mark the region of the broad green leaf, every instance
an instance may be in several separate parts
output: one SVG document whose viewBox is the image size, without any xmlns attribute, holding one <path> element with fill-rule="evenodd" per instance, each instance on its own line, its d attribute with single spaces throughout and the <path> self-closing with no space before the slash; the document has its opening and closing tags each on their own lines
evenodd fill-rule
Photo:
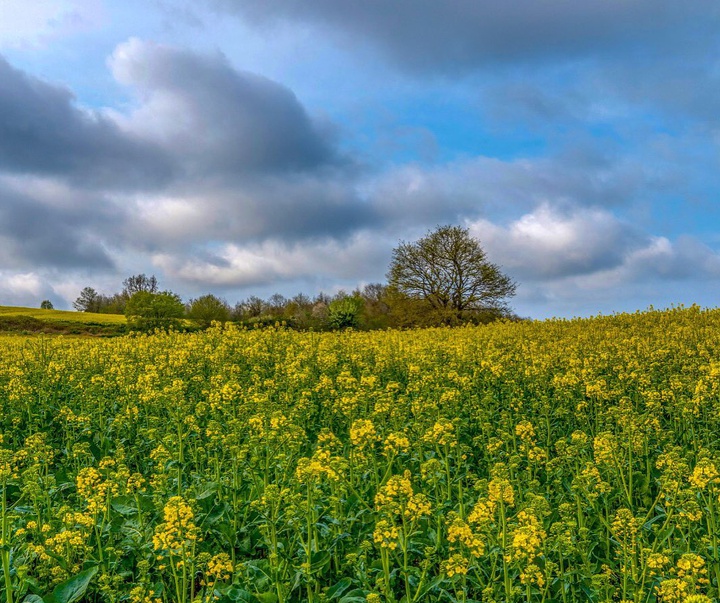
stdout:
<svg viewBox="0 0 720 603">
<path fill-rule="evenodd" d="M 343 578 L 333 586 L 328 589 L 325 596 L 329 599 L 339 598 L 352 584 L 352 580 L 347 577 Z"/>
<path fill-rule="evenodd" d="M 45 603 L 72 603 L 79 600 L 85 593 L 92 579 L 98 571 L 98 567 L 95 566 L 81 572 L 68 580 L 60 584 L 53 590 L 52 594 L 45 598 Z"/>
</svg>

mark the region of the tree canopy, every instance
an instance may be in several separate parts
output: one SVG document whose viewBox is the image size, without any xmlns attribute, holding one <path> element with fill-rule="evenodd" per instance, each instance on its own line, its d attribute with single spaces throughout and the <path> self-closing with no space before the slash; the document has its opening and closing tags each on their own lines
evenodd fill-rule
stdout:
<svg viewBox="0 0 720 603">
<path fill-rule="evenodd" d="M 227 303 L 223 300 L 212 294 L 207 294 L 198 298 L 191 300 L 188 306 L 187 316 L 196 321 L 204 327 L 208 327 L 213 321 L 224 322 L 228 321 L 230 317 L 230 310 Z"/>
<path fill-rule="evenodd" d="M 471 319 L 480 313 L 497 312 L 506 309 L 506 300 L 515 294 L 516 285 L 508 276 L 502 273 L 499 267 L 489 261 L 478 240 L 471 236 L 468 229 L 457 226 L 440 226 L 415 242 L 403 242 L 394 249 L 388 275 L 389 286 L 412 299 L 423 301 L 443 317 L 444 322 L 450 323 L 465 319 Z"/>
<path fill-rule="evenodd" d="M 156 293 L 141 290 L 133 294 L 129 299 L 125 307 L 125 314 L 131 328 L 140 330 L 149 331 L 156 329 L 169 329 L 180 325 L 180 319 L 184 316 L 185 308 L 179 296 L 171 292 L 167 291 Z"/>
</svg>

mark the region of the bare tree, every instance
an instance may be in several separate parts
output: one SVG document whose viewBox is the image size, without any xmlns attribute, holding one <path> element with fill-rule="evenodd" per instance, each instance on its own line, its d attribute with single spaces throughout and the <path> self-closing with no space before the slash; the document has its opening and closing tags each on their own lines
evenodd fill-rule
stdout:
<svg viewBox="0 0 720 603">
<path fill-rule="evenodd" d="M 158 293 L 158 283 L 156 278 L 153 274 L 149 277 L 142 273 L 143 274 L 134 275 L 127 278 L 123 281 L 123 294 L 130 298 L 136 293 L 142 291 L 152 293 Z"/>
<path fill-rule="evenodd" d="M 489 262 L 484 251 L 477 240 L 470 236 L 468 229 L 457 226 L 441 226 L 413 243 L 402 242 L 394 251 L 388 275 L 389 284 L 407 297 L 424 300 L 443 316 L 446 322 L 471 318 L 473 314 L 485 311 L 497 312 L 506 308 L 506 298 L 515 295 L 516 284 L 507 276 L 503 274 L 498 266 Z"/>
</svg>

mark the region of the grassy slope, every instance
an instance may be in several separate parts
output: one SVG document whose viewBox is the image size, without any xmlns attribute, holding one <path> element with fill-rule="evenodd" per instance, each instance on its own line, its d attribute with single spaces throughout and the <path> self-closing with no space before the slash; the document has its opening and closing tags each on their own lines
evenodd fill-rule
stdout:
<svg viewBox="0 0 720 603">
<path fill-rule="evenodd" d="M 25 333 L 54 333 L 77 334 L 104 335 L 108 336 L 122 333 L 126 324 L 126 318 L 122 315 L 102 314 L 32 308 L 5 306 L 0 306 L 0 332 Z"/>
<path fill-rule="evenodd" d="M 47 310 L 35 308 L 16 307 L 8 306 L 0 306 L 0 317 L 7 316 L 28 316 L 45 321 L 64 321 L 95 324 L 126 324 L 126 319 L 124 315 L 114 314 L 106 314 L 56 310 Z"/>
</svg>

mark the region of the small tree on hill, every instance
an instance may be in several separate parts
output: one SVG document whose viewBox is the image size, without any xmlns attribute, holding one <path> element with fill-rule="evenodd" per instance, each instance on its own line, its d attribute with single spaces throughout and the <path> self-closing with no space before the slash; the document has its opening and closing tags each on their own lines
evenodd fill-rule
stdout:
<svg viewBox="0 0 720 603">
<path fill-rule="evenodd" d="M 101 297 L 93 287 L 85 287 L 81 292 L 79 297 L 73 302 L 73 306 L 77 311 L 86 312 L 99 312 L 101 301 Z"/>
<path fill-rule="evenodd" d="M 179 296 L 169 291 L 154 293 L 147 291 L 138 291 L 130 297 L 125 307 L 125 315 L 131 328 L 144 331 L 151 331 L 155 329 L 161 329 L 165 330 L 180 327 L 180 319 L 184 316 L 185 308 Z"/>
<path fill-rule="evenodd" d="M 40 305 L 40 309 L 53 310 L 54 306 L 50 300 L 43 300 Z"/>
<path fill-rule="evenodd" d="M 509 277 L 503 274 L 498 266 L 489 262 L 484 251 L 477 240 L 470 236 L 468 229 L 457 226 L 441 226 L 413 243 L 402 242 L 393 252 L 392 262 L 387 276 L 391 287 L 412 299 L 422 300 L 433 308 L 443 322 L 450 323 L 465 320 L 472 320 L 475 316 L 505 309 L 507 298 L 515 294 L 516 285 Z"/>
</svg>

